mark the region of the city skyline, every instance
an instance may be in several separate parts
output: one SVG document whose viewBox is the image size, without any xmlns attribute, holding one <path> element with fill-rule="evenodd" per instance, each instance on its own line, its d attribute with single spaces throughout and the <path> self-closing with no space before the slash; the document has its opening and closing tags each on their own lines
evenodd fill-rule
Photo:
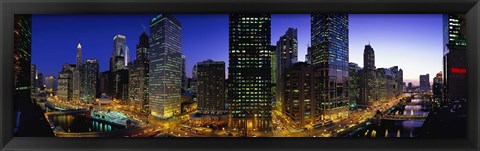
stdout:
<svg viewBox="0 0 480 151">
<path fill-rule="evenodd" d="M 441 71 L 441 59 L 428 59 L 432 58 L 441 58 L 442 52 L 442 45 L 441 14 L 426 14 L 394 15 L 350 14 L 349 19 L 349 62 L 354 62 L 363 68 L 363 46 L 370 43 L 375 50 L 377 68 L 383 67 L 387 68 L 397 65 L 404 70 L 404 83 L 412 82 L 416 86 L 419 82 L 418 76 L 422 74 L 429 74 L 433 75 Z M 57 77 L 64 63 L 75 64 L 75 48 L 78 43 L 82 44 L 83 58 L 97 58 L 100 65 L 100 71 L 106 71 L 109 67 L 109 58 L 112 51 L 111 40 L 118 33 L 126 36 L 126 43 L 129 48 L 134 48 L 141 33 L 145 31 L 150 35 L 148 27 L 149 20 L 155 15 L 145 14 L 147 15 L 32 15 L 32 63 L 36 65 L 39 73 L 43 73 L 44 77 L 53 76 Z M 193 64 L 210 59 L 217 61 L 228 61 L 228 14 L 220 14 L 195 15 L 187 14 L 175 15 L 182 23 L 182 53 L 186 55 L 186 68 L 187 76 L 191 77 Z M 310 14 L 272 14 L 271 44 L 275 44 L 278 39 L 289 27 L 298 29 L 298 61 L 305 61 L 306 49 L 310 42 Z M 129 60 L 133 62 L 136 53 L 132 52 Z M 422 62 L 409 62 L 407 58 L 413 58 Z M 50 55 L 54 52 L 60 56 L 66 56 L 61 59 L 54 58 L 58 55 Z M 225 72 L 228 73 L 228 64 Z M 88 23 L 92 25 L 83 26 Z M 416 24 L 408 26 L 412 23 Z"/>
</svg>

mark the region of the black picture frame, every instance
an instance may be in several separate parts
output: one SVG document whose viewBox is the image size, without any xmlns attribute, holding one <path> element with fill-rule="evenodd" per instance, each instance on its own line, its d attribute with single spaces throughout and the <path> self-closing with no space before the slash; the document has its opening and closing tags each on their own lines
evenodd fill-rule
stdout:
<svg viewBox="0 0 480 151">
<path fill-rule="evenodd" d="M 480 92 L 478 79 L 480 41 L 480 0 L 294 0 L 165 0 L 46 0 L 42 1 L 34 0 L 2 0 L 0 3 L 1 33 L 0 48 L 1 63 L 0 68 L 0 117 L 0 124 L 1 134 L 0 141 L 2 150 L 139 150 L 227 150 L 360 150 L 472 150 L 479 150 L 479 99 Z M 316 12 L 331 13 L 465 13 L 467 20 L 467 70 L 468 134 L 466 139 L 447 139 L 393 138 L 377 139 L 355 138 L 220 138 L 157 138 L 153 139 L 143 138 L 95 138 L 13 137 L 13 94 L 14 90 L 13 81 L 13 28 L 14 14 L 73 14 L 77 13 L 88 14 L 117 13 L 235 13 L 239 12 L 258 13 L 312 13 Z"/>
</svg>

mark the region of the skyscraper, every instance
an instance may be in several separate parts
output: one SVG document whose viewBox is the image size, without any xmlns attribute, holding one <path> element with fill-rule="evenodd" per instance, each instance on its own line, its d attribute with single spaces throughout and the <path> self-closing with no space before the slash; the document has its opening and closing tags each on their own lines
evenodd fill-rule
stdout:
<svg viewBox="0 0 480 151">
<path fill-rule="evenodd" d="M 47 76 L 45 82 L 46 86 L 46 90 L 49 91 L 54 91 L 55 89 L 55 82 L 56 78 L 53 76 L 49 76 L 48 78 Z"/>
<path fill-rule="evenodd" d="M 444 36 L 443 45 L 444 49 L 443 56 L 443 96 L 443 100 L 448 102 L 453 100 L 466 98 L 466 61 L 465 56 L 466 58 L 466 19 L 464 14 L 444 14 L 443 18 Z"/>
<path fill-rule="evenodd" d="M 349 41 L 348 36 L 348 14 L 311 14 L 311 58 L 312 66 L 316 68 L 316 76 L 320 82 L 318 89 L 319 94 L 317 106 L 317 111 L 321 113 L 320 120 L 332 120 L 345 117 L 346 116 L 348 101 L 348 70 L 349 66 L 348 64 L 349 60 L 348 53 L 349 55 L 348 44 Z"/>
<path fill-rule="evenodd" d="M 186 91 L 187 87 L 188 77 L 187 79 L 186 72 L 186 57 L 183 53 L 181 56 L 181 65 L 180 63 L 181 67 L 180 65 L 181 73 L 181 80 L 182 92 Z"/>
<path fill-rule="evenodd" d="M 282 113 L 285 111 L 285 105 L 283 105 L 284 99 L 285 99 L 284 90 L 285 84 L 283 80 L 284 78 L 284 74 L 286 69 L 292 67 L 298 60 L 298 48 L 297 33 L 297 29 L 291 28 L 289 28 L 284 35 L 280 37 L 281 38 L 277 41 L 276 60 L 276 82 L 277 80 L 276 87 L 276 98 L 277 102 L 276 102 L 279 106 Z"/>
<path fill-rule="evenodd" d="M 419 82 L 420 86 L 420 90 L 425 91 L 429 91 L 430 89 L 429 74 L 425 74 L 427 75 L 420 75 L 419 78 L 420 84 Z"/>
<path fill-rule="evenodd" d="M 30 83 L 31 89 L 32 94 L 34 92 L 36 92 L 37 88 L 37 77 L 38 79 L 36 66 L 35 64 L 31 64 L 30 80 L 31 84 Z"/>
<path fill-rule="evenodd" d="M 376 84 L 382 81 L 378 81 L 376 75 L 377 75 L 375 63 L 375 56 L 374 51 L 370 44 L 369 45 L 365 45 L 364 54 L 364 62 L 363 75 L 360 83 L 362 84 L 360 95 L 360 102 L 356 104 L 362 107 L 366 107 L 371 105 L 378 99 L 378 95 L 375 94 L 379 92 L 376 92 L 375 88 L 377 87 Z"/>
<path fill-rule="evenodd" d="M 14 69 L 15 79 L 14 81 L 16 94 L 24 94 L 30 96 L 31 88 L 31 82 L 30 84 L 31 76 L 31 34 L 31 15 L 14 15 L 14 56 Z"/>
<path fill-rule="evenodd" d="M 285 85 L 285 98 L 284 103 L 285 109 L 284 114 L 288 117 L 290 122 L 297 128 L 303 128 L 307 125 L 315 123 L 316 119 L 316 109 L 315 107 L 317 102 L 313 101 L 315 100 L 317 91 L 315 91 L 315 87 L 318 86 L 319 82 L 314 76 L 315 72 L 310 66 L 311 65 L 304 62 L 298 62 L 293 65 L 285 70 L 285 77 L 284 81 Z"/>
<path fill-rule="evenodd" d="M 440 73 L 437 73 L 435 77 L 433 78 L 433 82 L 432 89 L 434 101 L 437 103 L 440 103 L 442 98 L 442 93 L 443 83 L 442 76 L 442 72 L 438 72 Z"/>
<path fill-rule="evenodd" d="M 198 70 L 197 89 L 197 101 L 198 99 L 197 107 L 199 111 L 205 113 L 210 114 L 214 113 L 223 112 L 226 110 L 226 106 L 225 99 L 226 101 L 225 86 L 225 62 L 221 61 L 217 61 L 207 60 L 208 61 L 198 62 L 197 65 Z"/>
<path fill-rule="evenodd" d="M 145 113 L 149 113 L 148 108 L 148 81 L 149 63 L 147 58 L 149 45 L 148 38 L 149 40 L 148 36 L 144 31 L 139 39 L 139 42 L 136 48 L 136 58 L 134 61 L 134 67 L 130 69 L 129 76 L 130 76 L 129 81 L 129 96 L 133 103 L 134 108 L 138 111 Z"/>
<path fill-rule="evenodd" d="M 76 67 L 73 73 L 73 100 L 76 101 L 80 101 L 81 97 L 81 78 L 82 60 L 82 50 L 81 45 L 79 42 L 77 46 L 76 57 Z"/>
<path fill-rule="evenodd" d="M 351 108 L 357 107 L 356 106 L 357 102 L 359 102 L 360 98 L 360 72 L 363 71 L 356 63 L 350 62 L 349 65 L 349 100 L 350 98 L 349 104 Z"/>
<path fill-rule="evenodd" d="M 270 130 L 271 120 L 271 88 L 271 67 L 270 63 L 271 55 L 270 49 L 271 23 L 271 19 L 270 14 L 229 14 L 229 63 L 228 78 L 229 82 L 228 99 L 228 108 L 230 117 L 229 128 L 238 130 L 244 133 L 257 130 L 262 132 Z"/>
<path fill-rule="evenodd" d="M 160 14 L 151 19 L 150 26 L 151 37 L 150 42 L 150 47 L 148 55 L 148 58 L 150 62 L 149 67 L 149 75 L 153 78 L 149 78 L 149 106 L 151 111 L 151 115 L 161 118 L 168 118 L 181 113 L 180 103 L 181 83 L 181 71 L 180 67 L 181 61 L 181 33 L 182 31 L 181 24 L 172 14 Z"/>
<path fill-rule="evenodd" d="M 129 59 L 128 58 L 128 48 L 126 44 L 126 37 L 123 35 L 117 34 L 119 35 L 115 35 L 113 39 L 113 50 L 114 48 L 110 61 L 110 70 L 113 74 L 116 70 L 121 69 L 125 69 L 125 68 L 127 65 Z"/>
<path fill-rule="evenodd" d="M 99 64 L 97 60 L 95 59 L 89 59 L 85 60 L 85 64 L 82 65 L 82 76 L 81 78 L 82 84 L 81 100 L 86 103 L 94 103 L 96 99 L 97 82 L 99 74 Z"/>
<path fill-rule="evenodd" d="M 65 101 L 71 101 L 73 98 L 73 74 L 75 70 L 75 65 L 65 64 L 64 64 L 60 73 L 59 71 L 58 80 L 58 86 L 57 95 L 60 100 Z"/>
</svg>

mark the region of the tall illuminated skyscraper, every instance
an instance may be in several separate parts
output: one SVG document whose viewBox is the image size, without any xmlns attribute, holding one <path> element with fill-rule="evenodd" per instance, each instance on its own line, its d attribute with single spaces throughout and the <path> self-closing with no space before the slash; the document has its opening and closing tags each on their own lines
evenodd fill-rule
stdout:
<svg viewBox="0 0 480 151">
<path fill-rule="evenodd" d="M 76 67 L 73 73 L 73 100 L 76 101 L 80 101 L 81 97 L 81 78 L 82 60 L 82 50 L 81 45 L 79 42 L 77 46 L 76 57 Z"/>
<path fill-rule="evenodd" d="M 322 115 L 318 118 L 321 120 L 335 119 L 339 117 L 346 117 L 346 110 L 349 98 L 348 97 L 348 66 L 349 56 L 348 41 L 349 43 L 348 34 L 348 14 L 311 14 L 311 60 L 312 66 L 316 68 L 316 75 L 320 81 L 320 84 L 318 88 L 319 96 L 317 100 L 317 110 Z"/>
<path fill-rule="evenodd" d="M 82 65 L 82 75 L 81 79 L 82 85 L 81 99 L 83 102 L 90 103 L 94 103 L 96 98 L 97 82 L 99 75 L 99 64 L 97 60 L 95 59 L 89 59 L 85 60 L 85 64 Z"/>
<path fill-rule="evenodd" d="M 364 67 L 361 74 L 362 74 L 360 84 L 361 82 L 360 95 L 360 100 L 357 104 L 361 107 L 367 107 L 373 104 L 378 98 L 376 94 L 377 92 L 376 93 L 377 74 L 375 63 L 375 54 L 374 50 L 370 44 L 366 45 L 365 45 L 363 57 L 364 61 Z"/>
<path fill-rule="evenodd" d="M 281 36 L 277 42 L 276 51 L 276 82 L 276 100 L 279 108 L 282 113 L 285 111 L 285 105 L 283 104 L 285 99 L 285 94 L 284 90 L 285 84 L 284 80 L 285 70 L 286 70 L 291 67 L 298 61 L 298 46 L 297 33 L 297 29 L 291 28 L 289 28 L 283 36 Z"/>
<path fill-rule="evenodd" d="M 115 35 L 113 39 L 113 48 L 114 48 L 110 61 L 110 70 L 112 73 L 120 69 L 125 69 L 126 65 L 127 67 L 128 59 L 128 48 L 126 45 L 126 37 L 123 35 L 117 34 L 119 35 Z M 120 58 L 121 56 L 121 60 Z"/>
<path fill-rule="evenodd" d="M 181 83 L 181 71 L 180 67 L 181 61 L 181 34 L 182 30 L 180 21 L 172 15 L 168 14 L 160 14 L 151 19 L 150 26 L 150 47 L 148 55 L 148 58 L 150 62 L 149 67 L 149 74 L 151 78 L 149 78 L 149 106 L 151 111 L 151 115 L 161 118 L 168 118 L 181 113 L 180 103 Z"/>
<path fill-rule="evenodd" d="M 75 65 L 73 64 L 64 64 L 60 73 L 59 71 L 58 82 L 58 86 L 57 95 L 60 100 L 65 101 L 71 101 L 73 98 L 73 74 L 75 70 Z"/>
<path fill-rule="evenodd" d="M 129 69 L 129 98 L 133 101 L 133 105 L 136 110 L 145 113 L 149 113 L 148 108 L 148 74 L 149 70 L 148 65 L 149 63 L 147 58 L 149 45 L 149 38 L 147 34 L 143 32 L 139 39 L 139 42 L 136 48 L 136 57 L 133 67 Z"/>
<path fill-rule="evenodd" d="M 228 94 L 228 108 L 230 117 L 229 128 L 236 129 L 246 133 L 252 131 L 259 131 L 263 132 L 271 130 L 271 110 L 272 112 L 271 99 L 271 55 L 270 45 L 271 31 L 271 19 L 270 14 L 230 14 L 229 19 L 229 61 L 228 80 L 230 80 Z"/>
<path fill-rule="evenodd" d="M 14 15 L 14 56 L 14 60 L 15 82 L 14 80 L 15 85 L 16 95 L 20 93 L 29 95 L 31 91 L 30 90 L 31 85 L 30 81 L 31 63 L 31 27 L 32 22 L 31 19 L 32 15 Z"/>
<path fill-rule="evenodd" d="M 444 39 L 443 48 L 444 46 L 443 59 L 443 100 L 446 101 L 453 101 L 459 99 L 465 99 L 467 94 L 466 85 L 466 59 L 464 59 L 466 56 L 466 21 L 465 14 L 444 14 L 443 19 L 443 25 L 444 29 L 443 34 Z"/>
</svg>

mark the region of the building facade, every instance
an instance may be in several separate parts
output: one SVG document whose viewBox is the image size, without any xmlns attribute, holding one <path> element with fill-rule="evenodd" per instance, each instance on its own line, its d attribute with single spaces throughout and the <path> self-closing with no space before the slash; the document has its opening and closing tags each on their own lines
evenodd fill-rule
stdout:
<svg viewBox="0 0 480 151">
<path fill-rule="evenodd" d="M 333 120 L 341 118 L 346 118 L 347 114 L 347 108 L 349 99 L 348 94 L 348 72 L 349 50 L 348 45 L 349 41 L 348 36 L 348 14 L 311 14 L 311 61 L 313 66 L 317 68 L 316 76 L 320 82 L 319 88 L 319 96 L 317 106 L 317 111 L 321 112 L 320 120 Z"/>
<path fill-rule="evenodd" d="M 285 80 L 284 78 L 285 86 L 285 109 L 284 113 L 289 119 L 296 128 L 303 128 L 307 125 L 316 123 L 316 102 L 313 100 L 316 98 L 317 92 L 315 88 L 319 84 L 316 78 L 314 77 L 315 73 L 313 69 L 310 65 L 304 62 L 299 62 L 294 64 L 291 68 L 287 68 L 285 72 Z"/>
<path fill-rule="evenodd" d="M 288 68 L 292 67 L 298 60 L 298 46 L 297 33 L 297 29 L 291 28 L 289 28 L 283 36 L 281 36 L 277 42 L 276 51 L 276 90 L 276 102 L 279 106 L 280 111 L 284 114 L 285 108 L 284 102 L 285 98 L 284 89 L 285 85 L 284 78 L 285 70 Z"/>
<path fill-rule="evenodd" d="M 270 39 L 271 34 L 270 30 L 271 20 L 270 14 L 229 14 L 229 64 L 228 77 L 229 81 L 228 100 L 228 109 L 230 118 L 229 123 L 229 128 L 237 130 L 245 134 L 252 131 L 267 132 L 271 130 L 271 113 L 272 109 L 271 102 L 271 64 Z"/>
<path fill-rule="evenodd" d="M 77 102 L 81 100 L 81 86 L 82 82 L 81 81 L 81 71 L 83 62 L 82 59 L 82 50 L 81 45 L 82 44 L 78 43 L 76 53 L 76 67 L 73 73 L 73 100 Z"/>
<path fill-rule="evenodd" d="M 349 86 L 348 84 L 349 90 L 349 107 L 350 109 L 354 109 L 356 106 L 357 102 L 361 101 L 360 100 L 360 75 L 362 70 L 361 69 L 356 63 L 350 62 L 349 65 L 349 81 L 348 79 Z"/>
<path fill-rule="evenodd" d="M 466 99 L 466 71 L 466 21 L 465 14 L 444 14 L 443 18 L 444 36 L 443 45 L 444 49 L 443 56 L 443 92 L 443 101 L 447 102 L 460 99 Z"/>
<path fill-rule="evenodd" d="M 99 75 L 99 64 L 97 60 L 95 59 L 87 59 L 83 65 L 82 66 L 81 82 L 82 82 L 81 94 L 81 98 L 82 102 L 91 104 L 95 102 L 96 101 L 97 91 L 97 83 Z"/>
<path fill-rule="evenodd" d="M 149 75 L 153 78 L 149 78 L 149 106 L 151 111 L 151 115 L 161 118 L 168 118 L 177 115 L 181 113 L 180 103 L 181 83 L 181 71 L 180 67 L 181 61 L 181 34 L 182 30 L 181 23 L 173 15 L 167 14 L 161 14 L 151 19 L 150 26 L 150 50 L 149 48 L 148 58 L 150 62 L 149 67 Z"/>
<path fill-rule="evenodd" d="M 129 73 L 129 97 L 133 102 L 133 106 L 136 111 L 149 114 L 148 101 L 148 81 L 149 63 L 147 57 L 148 56 L 149 40 L 148 36 L 144 31 L 140 37 L 139 43 L 136 48 L 136 58 L 134 62 L 133 68 L 130 68 Z"/>
<path fill-rule="evenodd" d="M 15 94 L 21 94 L 30 95 L 31 91 L 31 59 L 31 26 L 32 22 L 31 19 L 32 15 L 14 15 L 14 73 L 15 77 L 14 81 L 15 87 Z"/>
<path fill-rule="evenodd" d="M 122 69 L 125 69 L 126 65 L 127 67 L 128 59 L 128 52 L 129 52 L 128 48 L 126 44 L 126 36 L 118 34 L 119 35 L 115 35 L 113 39 L 113 50 L 112 55 L 110 61 L 110 70 L 113 74 L 116 70 Z"/>
<path fill-rule="evenodd" d="M 361 81 L 362 89 L 361 87 L 360 98 L 361 96 L 360 103 L 357 104 L 362 107 L 366 107 L 372 105 L 377 99 L 378 101 L 378 96 L 376 93 L 376 89 L 378 89 L 377 83 L 382 81 L 377 80 L 377 73 L 375 63 L 375 56 L 374 51 L 371 45 L 370 44 L 366 45 L 365 44 L 364 54 L 364 58 L 363 56 L 364 62 L 363 75 Z"/>
<path fill-rule="evenodd" d="M 58 99 L 65 101 L 72 101 L 73 99 L 73 75 L 76 66 L 73 64 L 64 64 L 60 73 L 59 71 L 58 80 L 58 88 L 57 93 Z"/>
<path fill-rule="evenodd" d="M 419 87 L 421 91 L 430 91 L 430 81 L 429 74 L 425 74 L 427 75 L 420 75 L 419 78 L 420 84 L 419 82 L 420 86 L 421 87 Z"/>
<path fill-rule="evenodd" d="M 208 61 L 198 62 L 197 65 L 197 102 L 198 100 L 197 107 L 198 111 L 203 113 L 212 114 L 221 113 L 226 111 L 225 74 L 225 62 L 221 61 L 217 61 L 207 60 Z"/>
</svg>

